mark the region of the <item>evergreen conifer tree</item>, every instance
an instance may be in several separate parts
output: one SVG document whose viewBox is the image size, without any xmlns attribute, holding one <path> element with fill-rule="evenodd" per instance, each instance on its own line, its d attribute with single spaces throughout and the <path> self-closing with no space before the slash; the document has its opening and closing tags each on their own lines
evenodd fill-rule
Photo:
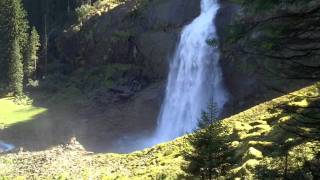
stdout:
<svg viewBox="0 0 320 180">
<path fill-rule="evenodd" d="M 5 5 L 6 1 L 2 0 L 0 0 L 0 35 L 1 33 L 0 40 L 0 70 L 1 74 L 0 79 L 0 85 L 4 87 L 8 82 L 8 75 L 7 77 L 8 71 L 8 38 L 7 33 L 8 35 L 7 29 L 7 25 L 8 23 L 6 6 Z"/>
<path fill-rule="evenodd" d="M 229 166 L 230 161 L 226 158 L 229 157 L 232 152 L 232 150 L 228 148 L 227 142 L 229 141 L 228 136 L 224 136 L 225 132 L 225 129 L 217 119 L 217 107 L 213 101 L 211 101 L 208 106 L 207 110 L 203 111 L 198 127 L 199 127 L 198 131 L 188 136 L 188 141 L 193 148 L 193 152 L 187 152 L 185 155 L 185 159 L 190 162 L 190 163 L 186 171 L 192 175 L 191 179 L 192 178 L 210 179 L 208 180 L 216 179 L 216 175 L 220 175 L 225 173 Z"/>
<path fill-rule="evenodd" d="M 1 0 L 0 23 L 0 30 L 4 35 L 2 43 L 2 50 L 5 54 L 1 57 L 1 61 L 7 61 L 2 64 L 7 64 L 6 70 L 7 69 L 8 75 L 7 79 L 8 79 L 10 89 L 15 95 L 19 96 L 23 94 L 23 56 L 24 52 L 23 49 L 26 49 L 27 42 L 27 38 L 28 22 L 26 18 L 26 13 L 22 5 L 21 0 Z"/>
<path fill-rule="evenodd" d="M 9 77 L 10 87 L 12 91 L 16 96 L 20 96 L 23 95 L 23 66 L 21 58 L 21 52 L 18 40 L 14 40 L 11 45 L 10 49 L 9 64 Z"/>
<path fill-rule="evenodd" d="M 30 79 L 31 79 L 35 72 L 37 68 L 38 53 L 40 46 L 40 37 L 35 27 L 33 27 L 31 32 L 29 36 L 28 43 L 28 47 L 26 50 L 26 57 L 24 63 L 24 67 L 25 79 L 27 83 Z"/>
</svg>

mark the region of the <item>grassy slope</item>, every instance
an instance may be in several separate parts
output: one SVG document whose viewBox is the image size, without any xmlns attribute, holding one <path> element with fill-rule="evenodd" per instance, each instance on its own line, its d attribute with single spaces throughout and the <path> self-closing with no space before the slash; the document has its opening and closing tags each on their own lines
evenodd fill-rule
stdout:
<svg viewBox="0 0 320 180">
<path fill-rule="evenodd" d="M 57 147 L 46 151 L 29 153 L 17 153 L 4 155 L 0 156 L 0 177 L 11 179 L 14 177 L 31 179 L 31 177 L 35 178 L 62 179 L 78 179 L 82 178 L 105 179 L 160 179 L 164 178 L 173 179 L 186 175 L 182 169 L 189 164 L 183 158 L 183 152 L 192 150 L 190 146 L 186 143 L 185 138 L 180 138 L 175 141 L 159 145 L 150 149 L 122 155 L 118 154 L 98 154 L 92 155 L 80 150 L 73 150 L 65 146 Z M 303 164 L 301 159 L 313 159 L 313 151 L 320 151 L 320 142 L 313 140 L 300 138 L 295 132 L 304 132 L 311 136 L 319 136 L 319 134 L 312 134 L 314 129 L 311 127 L 289 126 L 288 122 L 292 121 L 292 117 L 273 107 L 293 100 L 293 104 L 299 106 L 308 106 L 309 102 L 299 96 L 303 94 L 314 95 L 319 95 L 319 91 L 315 86 L 311 86 L 286 96 L 281 97 L 269 102 L 263 103 L 239 114 L 223 120 L 223 125 L 228 131 L 226 135 L 232 135 L 233 140 L 230 144 L 230 148 L 234 148 L 235 152 L 233 157 L 234 163 L 231 169 L 226 176 L 231 178 L 240 177 L 252 178 L 257 172 L 256 165 L 265 165 L 270 169 L 282 166 L 283 158 L 281 145 L 290 141 L 289 156 L 289 167 L 291 171 L 300 168 Z"/>
<path fill-rule="evenodd" d="M 25 121 L 32 120 L 32 118 L 36 116 L 45 112 L 46 110 L 45 108 L 35 107 L 31 105 L 25 105 L 21 104 L 19 105 L 13 102 L 13 98 L 3 98 L 1 99 L 0 100 L 0 129 L 13 125 L 13 124 Z"/>
</svg>

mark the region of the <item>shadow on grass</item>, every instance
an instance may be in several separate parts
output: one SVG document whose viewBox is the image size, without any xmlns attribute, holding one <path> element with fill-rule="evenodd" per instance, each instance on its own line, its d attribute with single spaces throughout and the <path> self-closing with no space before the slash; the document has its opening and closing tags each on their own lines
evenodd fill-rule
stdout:
<svg viewBox="0 0 320 180">
<path fill-rule="evenodd" d="M 253 176 L 258 179 L 306 179 L 311 178 L 318 179 L 320 170 L 319 162 L 320 146 L 320 87 L 313 87 L 308 90 L 302 90 L 301 93 L 293 93 L 284 98 L 263 104 L 227 120 L 228 125 L 223 125 L 219 128 L 233 127 L 230 135 L 222 135 L 223 139 L 215 132 L 210 134 L 210 138 L 205 137 L 206 133 L 198 133 L 197 142 L 190 142 L 194 149 L 191 155 L 192 159 L 188 153 L 185 157 L 190 164 L 185 171 L 196 177 L 204 179 L 212 179 L 223 176 L 229 178 Z M 203 171 L 210 172 L 210 174 L 215 173 L 216 177 L 211 176 L 207 177 L 200 173 Z M 212 146 L 220 146 L 217 148 L 209 148 L 211 143 L 200 143 L 204 140 L 215 142 Z M 194 165 L 197 165 L 197 171 L 193 171 Z M 259 164 L 249 165 L 250 161 Z M 223 163 L 229 163 L 229 166 L 224 166 Z M 221 144 L 214 141 L 220 140 Z M 206 169 L 210 163 L 210 169 Z"/>
<path fill-rule="evenodd" d="M 76 137 L 82 146 L 83 145 L 86 150 L 96 152 L 119 152 L 121 147 L 116 147 L 116 141 L 124 135 L 123 132 L 126 128 L 124 124 L 122 127 L 119 123 L 111 121 L 105 115 L 103 112 L 93 111 L 86 113 L 80 113 L 83 107 L 77 105 L 65 104 L 55 104 L 61 107 L 56 107 L 53 105 L 44 106 L 47 108 L 47 112 L 32 117 L 29 121 L 18 122 L 7 127 L 0 131 L 0 139 L 4 141 L 15 145 L 18 150 L 21 146 L 25 151 L 42 151 L 55 146 L 69 143 L 72 137 Z"/>
<path fill-rule="evenodd" d="M 8 143 L 14 144 L 17 148 L 22 147 L 28 151 L 38 151 L 45 150 L 53 146 L 69 143 L 70 139 L 74 136 L 83 145 L 86 150 L 94 152 L 129 152 L 133 142 L 118 143 L 124 138 L 136 136 L 148 133 L 147 130 L 151 131 L 156 123 L 151 119 L 156 119 L 158 105 L 157 100 L 150 96 L 158 92 L 158 84 L 142 91 L 145 95 L 138 95 L 130 99 L 124 101 L 105 104 L 101 105 L 89 99 L 86 99 L 85 95 L 81 94 L 74 95 L 65 100 L 65 95 L 50 94 L 39 92 L 33 92 L 31 96 L 35 107 L 42 107 L 48 110 L 44 113 L 33 117 L 28 121 L 16 123 L 0 131 L 0 139 Z M 106 96 L 101 96 L 101 98 L 107 98 L 113 94 L 106 92 Z"/>
<path fill-rule="evenodd" d="M 54 112 L 48 107 L 48 111 L 37 115 L 30 118 L 29 120 L 15 123 L 7 127 L 0 131 L 0 139 L 15 145 L 17 147 L 22 147 L 26 150 L 35 151 L 42 150 L 54 145 L 61 144 L 66 141 L 67 137 L 71 135 L 71 130 L 70 125 L 66 124 L 69 123 L 60 117 L 62 116 L 55 114 L 58 112 Z"/>
<path fill-rule="evenodd" d="M 281 113 L 272 119 L 279 119 L 279 121 L 268 135 L 270 136 L 270 140 L 273 140 L 273 146 L 266 150 L 270 152 L 266 153 L 275 160 L 268 163 L 263 163 L 257 167 L 257 177 L 261 179 L 274 178 L 276 177 L 286 179 L 319 179 L 320 165 L 320 96 L 319 92 L 315 95 L 309 94 L 299 95 L 295 95 L 286 103 L 279 104 L 274 107 L 281 111 Z M 317 87 L 316 91 L 320 91 L 320 87 Z M 273 124 L 271 120 L 269 124 Z"/>
</svg>

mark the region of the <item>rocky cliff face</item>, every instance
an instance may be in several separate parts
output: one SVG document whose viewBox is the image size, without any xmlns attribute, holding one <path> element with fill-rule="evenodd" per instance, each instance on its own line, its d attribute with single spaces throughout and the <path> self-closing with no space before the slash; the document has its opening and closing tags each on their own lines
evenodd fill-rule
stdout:
<svg viewBox="0 0 320 180">
<path fill-rule="evenodd" d="M 105 127 L 97 127 L 94 131 L 101 131 L 102 134 L 99 141 L 103 141 L 106 137 L 103 133 L 108 129 L 110 141 L 125 132 L 135 133 L 147 128 L 149 130 L 154 128 L 164 93 L 164 81 L 166 80 L 170 57 L 175 49 L 182 27 L 193 20 L 200 13 L 200 0 L 152 0 L 137 6 L 136 1 L 127 1 L 127 3 L 105 13 L 99 13 L 82 24 L 80 30 L 69 30 L 61 37 L 56 40 L 59 53 L 62 55 L 61 59 L 70 64 L 75 68 L 80 67 L 90 67 L 116 63 L 132 65 L 139 68 L 140 72 L 135 68 L 134 72 L 126 76 L 137 76 L 138 81 L 144 85 L 139 90 L 132 94 L 125 100 L 118 102 L 111 102 L 108 97 L 105 104 L 112 104 L 112 106 L 104 106 L 106 113 L 101 114 L 101 119 L 107 118 L 110 123 L 107 123 Z M 229 59 L 222 53 L 221 65 L 223 69 L 225 85 L 230 94 L 230 100 L 226 108 L 224 116 L 230 115 L 253 105 L 258 98 L 260 85 L 257 80 L 256 72 L 249 73 L 239 70 L 239 65 L 241 61 L 233 61 Z M 221 8 L 217 16 L 216 22 L 221 44 L 225 40 L 226 32 L 226 28 L 238 8 L 227 0 L 220 0 Z M 107 91 L 105 96 L 97 98 L 100 101 L 109 96 L 117 96 L 117 92 L 113 91 L 111 95 Z M 112 89 L 117 91 L 126 92 L 130 87 L 125 88 L 113 87 Z M 111 122 L 116 122 L 117 126 L 110 129 Z M 113 132 L 115 128 L 118 132 Z"/>
<path fill-rule="evenodd" d="M 251 64 L 243 64 L 243 59 L 246 59 L 246 57 L 238 57 L 238 59 L 232 59 L 228 56 L 228 52 L 221 51 L 221 57 L 220 62 L 223 69 L 225 87 L 228 89 L 229 95 L 229 101 L 226 107 L 226 111 L 227 111 L 225 115 L 234 114 L 257 103 L 258 97 L 255 97 L 261 89 L 261 85 L 258 80 L 256 69 L 254 69 L 255 65 L 253 64 L 249 65 Z M 226 44 L 228 27 L 232 22 L 239 8 L 238 6 L 228 0 L 221 0 L 220 2 L 221 6 L 216 19 L 217 32 L 220 39 L 220 45 L 223 46 Z M 247 70 L 250 68 L 253 68 L 252 70 Z"/>
<path fill-rule="evenodd" d="M 147 2 L 137 6 L 134 1 L 129 0 L 127 3 L 105 13 L 98 13 L 83 23 L 79 30 L 68 30 L 56 40 L 56 46 L 61 59 L 64 63 L 72 65 L 74 70 L 79 68 L 88 69 L 95 67 L 106 66 L 109 64 L 124 64 L 127 69 L 125 73 L 115 73 L 111 78 L 115 82 L 110 89 L 104 89 L 101 93 L 93 95 L 98 106 L 94 106 L 87 110 L 82 111 L 81 119 L 86 119 L 90 116 L 91 121 L 77 124 L 79 131 L 74 133 L 80 137 L 91 137 L 84 139 L 79 139 L 86 147 L 90 147 L 95 151 L 119 151 L 119 145 L 117 140 L 129 135 L 142 133 L 147 134 L 155 127 L 157 118 L 165 91 L 165 79 L 166 81 L 170 57 L 175 49 L 182 27 L 199 15 L 200 11 L 200 0 L 162 0 L 144 1 Z M 137 88 L 132 88 L 130 84 L 138 84 Z M 135 83 L 128 82 L 133 80 Z M 137 2 L 144 2 L 143 0 Z"/>
<path fill-rule="evenodd" d="M 217 32 L 220 39 L 221 57 L 220 61 L 223 71 L 225 85 L 230 95 L 229 101 L 225 108 L 225 116 L 226 116 L 238 113 L 262 102 L 281 96 L 285 92 L 291 92 L 311 84 L 302 81 L 279 78 L 275 72 L 275 75 L 269 72 L 264 65 L 265 61 L 258 56 L 254 57 L 248 54 L 240 53 L 230 55 L 230 50 L 234 50 L 227 41 L 228 27 L 241 13 L 238 12 L 241 11 L 240 6 L 228 0 L 220 0 L 221 7 L 216 19 Z M 286 84 L 286 86 L 282 85 Z"/>
<path fill-rule="evenodd" d="M 168 66 L 168 60 L 175 47 L 181 28 L 199 14 L 200 4 L 200 0 L 154 0 L 138 6 L 135 1 L 127 1 L 127 3 L 116 8 L 106 13 L 91 18 L 83 24 L 80 31 L 70 31 L 64 34 L 64 36 L 59 38 L 57 42 L 58 52 L 64 56 L 61 58 L 68 62 L 74 66 L 92 66 L 109 63 L 115 63 L 134 64 L 143 67 L 143 74 L 150 80 L 166 78 Z"/>
<path fill-rule="evenodd" d="M 57 46 L 62 59 L 66 62 L 71 64 L 75 68 L 82 66 L 98 66 L 102 64 L 117 63 L 133 65 L 140 67 L 141 71 L 131 73 L 130 76 L 138 76 L 134 79 L 143 79 L 145 86 L 157 81 L 165 81 L 168 72 L 170 56 L 172 56 L 176 46 L 182 27 L 193 20 L 200 12 L 200 0 L 152 0 L 137 6 L 136 1 L 127 1 L 127 3 L 105 13 L 98 13 L 83 24 L 79 30 L 70 30 L 57 40 Z M 225 116 L 229 115 L 249 106 L 244 100 L 256 93 L 259 86 L 252 74 L 239 71 L 238 62 L 228 60 L 222 53 L 221 65 L 223 68 L 226 86 L 230 93 L 230 101 L 227 106 Z M 221 43 L 225 40 L 227 26 L 230 22 L 238 8 L 227 0 L 220 0 L 221 8 L 217 16 L 216 23 Z M 164 93 L 164 83 L 160 83 L 159 89 L 154 89 L 154 96 L 159 104 L 152 106 L 157 109 L 140 118 L 146 121 L 155 120 L 159 109 L 162 97 Z"/>
</svg>

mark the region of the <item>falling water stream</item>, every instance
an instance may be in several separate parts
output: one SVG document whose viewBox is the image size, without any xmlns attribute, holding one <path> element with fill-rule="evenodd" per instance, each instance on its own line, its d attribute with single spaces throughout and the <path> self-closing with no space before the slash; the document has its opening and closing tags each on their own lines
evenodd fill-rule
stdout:
<svg viewBox="0 0 320 180">
<path fill-rule="evenodd" d="M 197 126 L 201 113 L 207 106 L 208 100 L 212 99 L 217 105 L 220 111 L 227 100 L 227 96 L 222 83 L 222 73 L 219 64 L 219 50 L 208 45 L 207 40 L 217 38 L 215 23 L 215 17 L 219 8 L 218 0 L 201 0 L 201 14 L 183 29 L 180 40 L 173 58 L 170 65 L 170 69 L 166 91 L 166 95 L 159 116 L 157 129 L 153 138 L 151 144 L 155 144 L 171 140 L 184 134 L 193 131 Z"/>
<path fill-rule="evenodd" d="M 188 25 L 184 27 L 173 58 L 171 59 L 165 98 L 158 117 L 158 123 L 155 131 L 152 136 L 134 139 L 134 137 L 126 137 L 120 140 L 118 146 L 124 147 L 123 152 L 129 152 L 158 144 L 164 142 L 172 140 L 187 133 L 191 132 L 197 128 L 198 122 L 202 111 L 205 110 L 208 104 L 211 99 L 217 105 L 217 109 L 221 111 L 228 98 L 227 93 L 223 86 L 222 79 L 222 73 L 219 62 L 220 54 L 219 49 L 208 45 L 208 40 L 218 38 L 216 33 L 215 18 L 219 8 L 218 0 L 201 0 L 201 14 Z"/>
</svg>

